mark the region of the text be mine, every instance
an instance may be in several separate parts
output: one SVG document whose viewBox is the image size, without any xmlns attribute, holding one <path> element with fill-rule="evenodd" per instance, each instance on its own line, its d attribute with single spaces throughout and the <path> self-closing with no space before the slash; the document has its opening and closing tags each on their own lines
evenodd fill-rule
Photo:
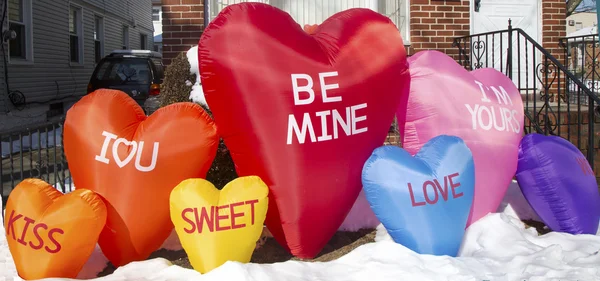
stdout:
<svg viewBox="0 0 600 281">
<path fill-rule="evenodd" d="M 307 132 L 311 142 L 318 142 L 329 141 L 340 137 L 340 128 L 346 136 L 355 135 L 367 132 L 368 128 L 365 126 L 359 128 L 358 122 L 367 120 L 367 115 L 359 115 L 358 110 L 367 108 L 367 103 L 362 103 L 357 105 L 346 107 L 341 113 L 338 109 L 334 109 L 314 112 L 312 118 L 310 112 L 303 113 L 301 129 L 294 114 L 289 114 L 288 120 L 287 141 L 288 145 L 292 144 L 294 133 L 299 143 L 305 144 Z M 291 74 L 292 85 L 295 105 L 307 105 L 312 104 L 315 100 L 315 92 L 313 88 L 313 78 L 307 74 Z M 328 91 L 341 88 L 338 83 L 330 84 L 325 84 L 325 78 L 334 77 L 338 77 L 338 72 L 327 72 L 323 73 L 319 73 L 319 79 L 322 101 L 324 103 L 336 103 L 342 101 L 342 97 L 330 95 Z M 321 125 L 321 131 L 319 136 L 316 136 L 313 123 L 313 118 L 320 119 Z M 307 81 L 305 85 L 300 86 L 299 80 Z M 327 128 L 332 125 L 332 134 Z M 299 94 L 304 93 L 302 98 Z"/>
</svg>

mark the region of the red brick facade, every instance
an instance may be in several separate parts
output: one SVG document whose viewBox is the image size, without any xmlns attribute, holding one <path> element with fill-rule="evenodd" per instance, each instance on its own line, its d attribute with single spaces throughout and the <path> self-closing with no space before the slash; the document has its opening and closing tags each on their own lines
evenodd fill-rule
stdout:
<svg viewBox="0 0 600 281">
<path fill-rule="evenodd" d="M 456 57 L 458 53 L 458 48 L 452 46 L 453 38 L 470 35 L 470 18 L 471 0 L 448 1 L 438 0 L 410 0 L 410 24 L 411 44 L 409 48 L 410 55 L 422 50 L 435 49 Z M 185 51 L 197 44 L 199 38 L 204 27 L 204 0 L 162 0 L 163 8 L 163 52 L 166 66 L 180 51 Z M 558 40 L 566 35 L 566 4 L 564 0 L 542 0 L 543 4 L 542 17 L 543 30 L 541 43 L 559 60 L 563 60 L 563 51 L 558 44 Z"/>
<path fill-rule="evenodd" d="M 204 28 L 204 0 L 162 0 L 163 17 L 162 21 L 163 29 L 163 63 L 168 66 L 172 60 L 181 52 L 189 50 L 192 46 L 197 45 L 202 32 Z"/>
<path fill-rule="evenodd" d="M 560 38 L 566 37 L 566 1 L 562 0 L 543 0 L 542 9 L 542 26 L 543 30 L 542 39 L 542 44 L 545 49 L 549 50 L 552 55 L 562 62 L 564 59 L 564 50 L 558 43 Z"/>
<path fill-rule="evenodd" d="M 470 33 L 470 7 L 469 0 L 451 1 L 419 0 L 411 0 L 410 5 L 410 21 L 411 45 L 408 53 L 413 54 L 419 51 L 432 49 L 439 50 L 449 55 L 455 56 L 458 55 L 458 49 L 452 46 L 453 39 L 457 37 L 468 36 Z"/>
</svg>

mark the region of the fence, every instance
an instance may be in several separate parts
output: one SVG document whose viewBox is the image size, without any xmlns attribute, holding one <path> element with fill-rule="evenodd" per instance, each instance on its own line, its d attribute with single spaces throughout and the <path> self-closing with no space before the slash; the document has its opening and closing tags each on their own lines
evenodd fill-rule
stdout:
<svg viewBox="0 0 600 281">
<path fill-rule="evenodd" d="M 588 85 L 566 67 L 555 57 L 521 29 L 513 29 L 509 20 L 509 29 L 456 38 L 453 45 L 459 49 L 459 63 L 469 70 L 475 70 L 481 68 L 494 68 L 504 73 L 511 78 L 521 93 L 524 103 L 526 119 L 525 124 L 526 133 L 536 132 L 548 135 L 558 135 L 572 142 L 585 154 L 593 168 L 598 144 L 595 140 L 596 122 L 596 106 L 600 101 L 597 95 L 591 91 Z M 598 60 L 591 60 L 595 66 Z"/>
<path fill-rule="evenodd" d="M 38 178 L 44 180 L 63 192 L 67 192 L 66 185 L 69 185 L 71 175 L 70 175 L 67 162 L 64 155 L 62 147 L 62 128 L 63 120 L 58 122 L 48 123 L 37 127 L 2 133 L 0 133 L 0 153 L 2 160 L 0 167 L 2 199 L 5 203 L 9 194 L 16 185 L 26 178 Z"/>
<path fill-rule="evenodd" d="M 600 84 L 598 71 L 600 70 L 600 66 L 598 66 L 598 56 L 600 53 L 600 48 L 598 42 L 598 36 L 594 34 L 579 36 L 564 38 L 560 39 L 560 44 L 564 49 L 564 65 L 594 93 L 597 94 L 600 92 Z M 570 84 L 570 91 L 575 92 L 577 89 L 577 85 Z M 584 95 L 582 102 L 584 104 L 588 104 L 588 97 Z"/>
</svg>

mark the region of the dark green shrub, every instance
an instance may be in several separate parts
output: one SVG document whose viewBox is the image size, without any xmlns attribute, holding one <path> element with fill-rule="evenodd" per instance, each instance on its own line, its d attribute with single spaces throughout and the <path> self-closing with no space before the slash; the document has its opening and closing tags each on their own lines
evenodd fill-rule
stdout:
<svg viewBox="0 0 600 281">
<path fill-rule="evenodd" d="M 192 86 L 185 82 L 188 81 L 193 85 L 196 80 L 196 76 L 190 73 L 190 65 L 187 59 L 186 52 L 181 52 L 166 69 L 163 83 L 161 87 L 161 107 L 178 102 L 190 102 L 189 98 Z M 221 138 L 218 148 L 216 156 L 210 169 L 207 174 L 207 180 L 214 184 L 217 188 L 221 189 L 230 181 L 238 177 L 235 168 L 234 164 L 229 151 Z M 212 112 L 206 106 L 201 105 L 208 114 L 212 117 Z"/>
<path fill-rule="evenodd" d="M 164 79 L 162 85 L 161 84 L 160 106 L 163 107 L 173 103 L 190 101 L 190 93 L 192 89 L 192 86 L 196 79 L 195 75 L 190 73 L 190 65 L 186 56 L 186 52 L 182 52 L 176 57 L 166 69 Z M 187 81 L 192 82 L 189 87 Z"/>
<path fill-rule="evenodd" d="M 227 183 L 238 177 L 238 176 L 235 170 L 235 166 L 228 149 L 221 138 L 219 144 L 217 151 L 213 164 L 207 174 L 207 180 L 213 183 L 216 187 L 220 189 L 224 187 Z M 207 108 L 203 105 L 201 105 L 210 116 L 212 117 L 212 112 Z"/>
</svg>

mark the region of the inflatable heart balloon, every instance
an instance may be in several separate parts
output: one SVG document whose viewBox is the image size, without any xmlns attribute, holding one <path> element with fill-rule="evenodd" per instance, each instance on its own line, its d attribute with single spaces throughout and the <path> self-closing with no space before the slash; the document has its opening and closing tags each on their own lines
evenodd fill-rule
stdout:
<svg viewBox="0 0 600 281">
<path fill-rule="evenodd" d="M 235 261 L 245 263 L 250 262 L 252 254 L 262 233 L 268 205 L 268 187 L 259 177 L 249 176 L 238 178 L 230 182 L 220 191 L 211 183 L 202 179 L 191 179 L 183 181 L 172 192 L 170 197 L 171 217 L 177 233 L 194 269 L 203 274 L 216 268 L 228 261 Z"/>
<path fill-rule="evenodd" d="M 460 138 L 442 135 L 432 139 L 413 157 L 404 149 L 394 146 L 384 146 L 375 150 L 364 166 L 362 178 L 365 194 L 374 212 L 395 242 L 401 244 L 418 253 L 424 254 L 456 256 L 461 245 L 474 195 L 475 170 L 473 158 L 470 150 Z"/>
<path fill-rule="evenodd" d="M 518 147 L 523 134 L 524 112 L 521 96 L 513 82 L 502 73 L 494 69 L 480 69 L 469 73 L 449 56 L 437 51 L 422 51 L 409 58 L 411 77 L 411 89 L 407 103 L 400 106 L 397 115 L 404 148 L 413 155 L 429 140 L 439 135 L 453 135 L 462 138 L 473 153 L 476 169 L 475 197 L 468 223 L 469 225 L 491 212 L 495 212 L 501 203 L 503 197 L 516 172 Z"/>
<path fill-rule="evenodd" d="M 75 278 L 89 258 L 94 250 L 101 232 L 105 225 L 107 214 L 106 206 L 98 195 L 89 190 L 80 189 L 64 195 L 47 183 L 38 179 L 25 179 L 11 192 L 6 206 L 4 223 L 9 249 L 14 260 L 19 276 L 26 280 L 34 280 L 48 278 Z"/>
<path fill-rule="evenodd" d="M 318 25 L 317 24 L 311 25 L 305 24 L 304 27 L 304 31 L 311 35 L 315 33 L 318 27 Z"/>
<path fill-rule="evenodd" d="M 106 257 L 116 266 L 121 266 L 133 261 L 145 260 L 153 251 L 158 249 L 172 231 L 173 227 L 169 215 L 169 196 L 172 189 L 183 180 L 190 178 L 200 178 L 205 176 L 215 156 L 218 143 L 215 125 L 208 115 L 199 105 L 191 103 L 180 103 L 161 108 L 147 118 L 137 103 L 125 93 L 113 90 L 101 89 L 83 98 L 68 111 L 64 128 L 64 143 L 66 156 L 75 186 L 90 189 L 98 193 L 106 200 L 108 215 L 106 226 L 99 239 L 99 244 Z"/>
<path fill-rule="evenodd" d="M 367 9 L 351 9 L 334 15 L 318 26 L 311 36 L 286 13 L 270 5 L 258 3 L 242 3 L 228 6 L 207 27 L 199 43 L 199 57 L 203 89 L 221 135 L 230 151 L 239 176 L 257 175 L 270 187 L 270 203 L 266 223 L 276 240 L 294 255 L 303 258 L 311 258 L 317 255 L 339 227 L 355 201 L 361 189 L 360 175 L 363 165 L 373 150 L 384 142 L 401 98 L 407 94 L 409 77 L 404 46 L 396 26 L 385 16 Z"/>
<path fill-rule="evenodd" d="M 519 151 L 518 166 L 516 177 L 523 194 L 531 206 L 549 228 L 554 231 L 565 232 L 573 234 L 597 234 L 600 217 L 600 196 L 595 174 L 585 157 L 578 148 L 568 141 L 558 136 L 546 136 L 538 134 L 528 134 L 522 140 Z"/>
</svg>

